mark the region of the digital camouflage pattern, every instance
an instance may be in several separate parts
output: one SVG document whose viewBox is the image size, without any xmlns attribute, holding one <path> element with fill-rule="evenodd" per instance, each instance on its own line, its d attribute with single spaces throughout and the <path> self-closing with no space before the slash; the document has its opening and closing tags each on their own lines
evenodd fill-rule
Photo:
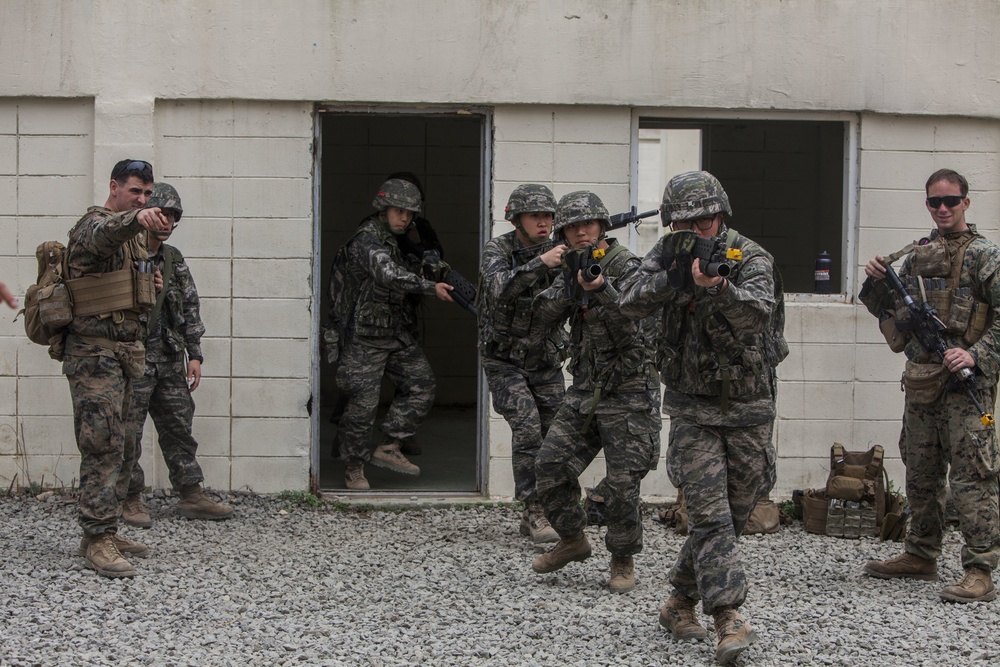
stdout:
<svg viewBox="0 0 1000 667">
<path fill-rule="evenodd" d="M 505 212 L 505 220 L 514 221 L 519 214 L 529 212 L 541 212 L 556 213 L 556 201 L 552 192 L 547 186 L 536 184 L 523 184 L 516 187 L 509 197 Z"/>
<path fill-rule="evenodd" d="M 663 424 L 658 413 L 659 383 L 653 368 L 652 317 L 633 321 L 621 316 L 618 306 L 619 284 L 639 266 L 639 259 L 624 249 L 605 256 L 601 261 L 606 288 L 591 292 L 587 310 L 565 298 L 561 276 L 535 298 L 535 312 L 543 322 L 571 321 L 570 371 L 574 379 L 536 457 L 536 491 L 550 523 L 562 537 L 578 534 L 586 525 L 587 517 L 581 505 L 580 475 L 603 448 L 608 467 L 604 488 L 608 526 L 605 542 L 610 552 L 623 557 L 642 550 L 642 530 L 639 518 L 639 484 L 659 456 L 659 432 Z"/>
<path fill-rule="evenodd" d="M 977 566 L 994 570 L 1000 561 L 1000 490 L 998 486 L 1000 459 L 995 428 L 983 426 L 972 403 L 964 393 L 946 391 L 937 403 L 926 405 L 905 404 L 899 447 L 906 470 L 906 497 L 912 512 L 905 540 L 905 551 L 932 560 L 940 555 L 944 532 L 945 482 L 950 484 L 953 502 L 959 515 L 959 524 L 965 543 L 961 555 L 963 567 Z M 1000 364 L 1000 320 L 996 317 L 1000 304 L 1000 247 L 975 232 L 975 227 L 969 224 L 970 230 L 939 237 L 936 230 L 930 235 L 931 243 L 945 243 L 949 248 L 952 261 L 957 261 L 955 252 L 962 236 L 977 235 L 966 248 L 958 283 L 958 288 L 969 288 L 974 299 L 988 304 L 988 327 L 980 339 L 970 346 L 961 333 L 943 332 L 946 346 L 968 349 L 975 359 L 976 396 L 987 411 L 994 409 Z M 876 281 L 868 278 L 859 296 L 870 312 L 877 315 L 896 306 L 895 299 L 884 280 Z M 910 360 L 933 363 L 942 361 L 939 355 L 926 356 L 916 339 L 908 340 L 904 353 Z M 924 273 L 909 254 L 898 271 L 901 280 Z"/>
<path fill-rule="evenodd" d="M 550 285 L 558 270 L 547 267 L 539 256 L 524 256 L 516 267 L 512 253 L 523 247 L 514 231 L 490 240 L 483 249 L 479 291 L 479 343 L 483 367 L 489 384 L 494 409 L 504 417 L 512 430 L 512 462 L 516 498 L 526 502 L 535 501 L 535 460 L 543 439 L 564 397 L 564 378 L 561 368 L 566 345 L 566 334 L 561 325 L 544 325 L 533 316 L 532 303 L 535 296 Z"/>
<path fill-rule="evenodd" d="M 565 194 L 559 201 L 552 233 L 558 237 L 562 236 L 561 231 L 567 226 L 579 222 L 594 220 L 603 221 L 605 229 L 609 223 L 609 215 L 606 207 L 597 195 L 588 191 L 578 191 Z"/>
<path fill-rule="evenodd" d="M 716 177 L 706 171 L 694 171 L 680 174 L 670 179 L 664 191 L 660 212 L 663 226 L 669 226 L 673 221 L 693 220 L 713 216 L 721 212 L 731 216 L 732 212 L 727 194 Z"/>
<path fill-rule="evenodd" d="M 132 471 L 128 497 L 142 493 L 145 486 L 144 472 L 139 461 L 144 425 L 148 413 L 152 418 L 157 431 L 159 446 L 164 458 L 172 486 L 178 490 L 187 485 L 200 484 L 205 480 L 196 458 L 198 444 L 191 432 L 195 406 L 187 384 L 187 367 L 184 356 L 202 362 L 201 339 L 206 330 L 200 316 L 200 300 L 194 280 L 181 252 L 173 246 L 161 243 L 159 251 L 149 257 L 163 273 L 165 269 L 165 253 L 171 253 L 172 273 L 164 288 L 166 292 L 161 310 L 146 339 L 146 356 L 144 377 L 134 381 L 132 403 L 128 418 L 128 437 L 133 441 L 136 452 L 136 463 Z"/>
<path fill-rule="evenodd" d="M 420 191 L 415 184 L 401 179 L 389 179 L 381 185 L 372 202 L 372 206 L 378 210 L 383 211 L 391 206 L 419 213 L 421 211 L 422 199 Z"/>
<path fill-rule="evenodd" d="M 62 370 L 68 379 L 74 411 L 74 430 L 81 457 L 79 521 L 86 534 L 93 536 L 108 531 L 116 531 L 120 502 L 125 498 L 130 474 L 137 456 L 126 436 L 125 418 L 128 412 L 131 393 L 131 380 L 125 370 L 135 374 L 135 357 L 142 352 L 142 341 L 145 336 L 145 324 L 131 318 L 116 323 L 113 318 L 88 317 L 75 317 L 68 330 Z M 114 214 L 105 207 L 90 207 L 70 231 L 66 254 L 69 280 L 89 273 L 114 271 L 122 268 L 125 260 L 124 244 L 131 244 L 132 257 L 145 257 L 144 229 L 136 220 L 137 210 Z M 101 337 L 118 343 L 115 348 L 103 346 L 80 336 Z"/>
<path fill-rule="evenodd" d="M 434 295 L 434 283 L 408 270 L 394 235 L 377 215 L 362 223 L 347 245 L 347 271 L 351 272 L 358 284 L 358 298 L 352 314 L 349 340 L 341 340 L 342 350 L 336 380 L 346 402 L 337 435 L 342 458 L 348 463 L 352 459 L 370 460 L 368 441 L 374 426 L 382 376 L 386 373 L 397 389 L 382 429 L 387 436 L 402 439 L 412 437 L 432 407 L 436 388 L 432 371 L 414 336 L 415 305 L 405 297 L 409 294 Z M 400 180 L 418 192 L 412 184 Z"/>
<path fill-rule="evenodd" d="M 147 207 L 152 208 L 157 207 L 163 209 L 172 209 L 175 213 L 175 222 L 179 222 L 183 213 L 182 203 L 179 194 L 173 186 L 164 182 L 156 182 L 153 187 L 153 192 L 147 203 Z"/>
</svg>

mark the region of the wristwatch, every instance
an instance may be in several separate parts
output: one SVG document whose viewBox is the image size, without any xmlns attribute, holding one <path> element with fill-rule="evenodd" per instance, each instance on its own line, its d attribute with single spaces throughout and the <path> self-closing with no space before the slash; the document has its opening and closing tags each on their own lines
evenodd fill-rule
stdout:
<svg viewBox="0 0 1000 667">
<path fill-rule="evenodd" d="M 719 283 L 710 287 L 706 288 L 706 292 L 711 296 L 715 296 L 721 293 L 726 288 L 727 284 L 727 279 L 723 278 Z"/>
</svg>

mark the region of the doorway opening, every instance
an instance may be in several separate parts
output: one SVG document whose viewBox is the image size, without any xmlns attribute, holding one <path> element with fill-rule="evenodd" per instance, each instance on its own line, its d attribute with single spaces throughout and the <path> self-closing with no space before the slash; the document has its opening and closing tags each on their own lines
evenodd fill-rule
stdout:
<svg viewBox="0 0 1000 667">
<path fill-rule="evenodd" d="M 475 285 L 478 273 L 487 185 L 487 115 L 460 110 L 425 110 L 375 112 L 320 110 L 317 126 L 321 151 L 319 161 L 321 304 L 320 322 L 327 322 L 329 267 L 338 248 L 346 243 L 360 222 L 375 212 L 371 203 L 379 187 L 391 173 L 411 172 L 424 190 L 423 217 L 430 221 L 441 243 L 444 261 Z M 367 464 L 364 470 L 373 492 L 480 493 L 484 486 L 483 420 L 475 317 L 458 305 L 423 296 L 418 312 L 418 341 L 434 372 L 437 387 L 434 407 L 415 436 L 424 452 L 410 459 L 420 467 L 420 476 L 401 475 Z M 336 364 L 321 363 L 319 370 L 318 479 L 320 489 L 333 492 L 345 491 L 343 463 L 334 455 L 339 392 L 336 386 Z M 372 449 L 384 438 L 379 426 L 393 394 L 392 384 L 383 377 L 379 411 L 369 444 Z"/>
</svg>

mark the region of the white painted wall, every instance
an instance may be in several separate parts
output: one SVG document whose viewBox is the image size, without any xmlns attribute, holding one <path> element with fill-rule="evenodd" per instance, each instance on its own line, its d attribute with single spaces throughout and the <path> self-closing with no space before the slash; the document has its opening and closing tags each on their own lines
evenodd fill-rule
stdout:
<svg viewBox="0 0 1000 667">
<path fill-rule="evenodd" d="M 1000 5 L 989 0 L 961 2 L 961 11 L 926 0 L 819 3 L 803 0 L 637 0 L 633 2 L 320 1 L 287 2 L 198 0 L 70 3 L 37 0 L 0 5 L 0 261 L 4 278 L 20 295 L 35 278 L 34 246 L 43 239 L 59 238 L 87 205 L 105 200 L 109 167 L 123 155 L 153 160 L 162 179 L 175 182 L 198 217 L 177 231 L 205 301 L 207 377 L 197 396 L 196 436 L 207 445 L 201 455 L 210 486 L 268 491 L 307 487 L 311 433 L 305 406 L 311 390 L 313 187 L 311 148 L 314 104 L 327 102 L 406 106 L 434 103 L 493 108 L 493 232 L 507 231 L 501 210 L 516 183 L 548 182 L 557 194 L 592 188 L 614 210 L 627 210 L 632 189 L 633 107 L 734 114 L 764 110 L 857 114 L 859 182 L 846 203 L 857 212 L 855 267 L 922 234 L 931 224 L 922 204 L 922 182 L 937 167 L 950 166 L 966 173 L 973 185 L 971 219 L 995 241 L 1000 210 L 1000 50 L 992 30 L 1000 23 Z M 823 483 L 829 444 L 881 442 L 893 458 L 902 402 L 897 381 L 902 358 L 889 354 L 865 310 L 835 298 L 788 303 L 788 335 L 793 351 L 782 366 L 777 431 L 780 494 Z M 58 367 L 6 317 L 0 325 L 0 486 L 14 477 L 69 483 L 77 475 L 68 392 Z M 511 495 L 509 430 L 492 414 L 489 493 Z M 673 495 L 661 466 L 643 485 L 646 495 Z M 147 442 L 144 460 L 160 486 L 167 478 Z M 898 458 L 889 469 L 899 478 Z"/>
</svg>

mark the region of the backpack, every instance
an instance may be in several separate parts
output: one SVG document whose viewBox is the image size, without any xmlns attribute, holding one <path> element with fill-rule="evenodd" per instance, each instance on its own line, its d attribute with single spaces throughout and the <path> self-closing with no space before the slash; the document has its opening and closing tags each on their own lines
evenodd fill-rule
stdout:
<svg viewBox="0 0 1000 667">
<path fill-rule="evenodd" d="M 353 335 L 353 325 L 354 313 L 360 294 L 362 281 L 350 268 L 348 248 L 358 232 L 355 232 L 346 243 L 336 251 L 331 267 L 328 288 L 330 326 L 324 329 L 323 338 L 328 350 L 327 358 L 331 363 L 339 357 L 339 350 Z"/>
<path fill-rule="evenodd" d="M 73 311 L 70 293 L 65 283 L 66 268 L 65 263 L 66 247 L 58 241 L 46 241 L 39 245 L 36 250 L 38 265 L 37 281 L 27 289 L 24 300 L 24 307 L 17 315 L 23 314 L 25 331 L 29 339 L 36 344 L 50 346 L 49 354 L 55 359 L 61 359 L 64 345 L 63 336 L 64 330 L 73 321 Z"/>
</svg>

